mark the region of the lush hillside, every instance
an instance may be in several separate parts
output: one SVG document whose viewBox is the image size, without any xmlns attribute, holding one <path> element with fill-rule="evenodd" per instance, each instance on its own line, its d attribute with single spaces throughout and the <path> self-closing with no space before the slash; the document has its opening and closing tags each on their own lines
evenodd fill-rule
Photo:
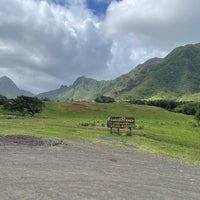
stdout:
<svg viewBox="0 0 200 200">
<path fill-rule="evenodd" d="M 128 98 L 134 94 L 134 98 L 144 98 L 148 96 L 151 92 L 152 89 L 157 88 L 153 88 L 152 85 L 148 85 L 145 87 L 148 87 L 147 91 L 143 89 L 139 91 L 137 91 L 138 86 L 142 86 L 145 80 L 147 79 L 151 79 L 151 73 L 155 71 L 159 66 L 159 65 L 162 61 L 162 59 L 158 58 L 152 58 L 144 63 L 139 65 L 127 74 L 123 75 L 112 81 L 112 84 L 107 89 L 106 94 L 109 95 L 116 97 L 124 97 L 122 96 L 128 97 Z"/>
<path fill-rule="evenodd" d="M 6 96 L 8 98 L 15 98 L 15 97 L 23 95 L 28 96 L 35 96 L 32 93 L 24 90 L 19 89 L 16 85 L 12 80 L 5 76 L 4 76 L 0 78 L 0 94 Z"/>
<path fill-rule="evenodd" d="M 139 65 L 128 73 L 121 76 L 113 80 L 109 81 L 99 81 L 89 78 L 81 77 L 76 80 L 73 85 L 62 90 L 51 91 L 50 98 L 56 100 L 65 100 L 69 99 L 82 100 L 88 100 L 93 99 L 97 96 L 102 95 L 108 95 L 114 97 L 118 99 L 135 98 L 140 99 L 182 99 L 186 100 L 191 99 L 198 101 L 200 100 L 200 75 L 200 44 L 195 44 L 176 48 L 163 59 L 158 58 L 154 58 L 147 61 L 143 64 Z M 44 97 L 46 94 L 40 94 Z"/>
<path fill-rule="evenodd" d="M 177 48 L 173 50 L 170 54 L 163 59 L 160 59 L 153 63 L 148 61 L 142 65 L 140 65 L 130 72 L 129 75 L 134 75 L 133 82 L 134 80 L 137 84 L 128 91 L 122 91 L 119 97 L 126 97 L 131 96 L 134 98 L 159 98 L 176 99 L 187 94 L 189 96 L 196 93 L 200 93 L 200 43 L 195 45 L 189 45 L 182 47 Z"/>
</svg>

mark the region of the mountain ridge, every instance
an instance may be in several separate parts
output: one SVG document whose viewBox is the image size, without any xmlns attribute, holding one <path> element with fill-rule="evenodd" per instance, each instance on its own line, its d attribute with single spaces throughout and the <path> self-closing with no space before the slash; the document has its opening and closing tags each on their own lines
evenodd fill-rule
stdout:
<svg viewBox="0 0 200 200">
<path fill-rule="evenodd" d="M 94 79 L 87 78 L 82 76 L 77 79 L 67 92 L 62 93 L 61 92 L 57 98 L 61 100 L 71 99 L 80 100 L 90 100 L 95 97 L 99 95 L 106 95 L 111 96 L 118 99 L 128 99 L 132 98 L 141 99 L 180 99 L 184 96 L 191 94 L 191 96 L 200 93 L 200 43 L 196 44 L 191 44 L 183 46 L 178 47 L 173 50 L 164 58 L 152 58 L 141 64 L 132 69 L 129 73 L 122 75 L 113 80 L 105 81 L 98 81 Z M 83 83 L 88 83 L 86 88 Z M 99 85 L 99 87 L 94 87 L 94 85 Z"/>
<path fill-rule="evenodd" d="M 138 65 L 129 72 L 118 77 L 112 80 L 101 81 L 83 76 L 76 79 L 72 85 L 68 86 L 62 85 L 60 88 L 46 92 L 38 94 L 37 97 L 42 98 L 47 98 L 51 100 L 61 101 L 72 100 L 92 100 L 101 95 L 110 96 L 119 100 L 124 99 L 129 99 L 133 98 L 138 99 L 172 99 L 176 100 L 179 99 L 183 100 L 192 97 L 200 101 L 200 43 L 196 44 L 191 44 L 178 47 L 173 50 L 164 58 L 152 58 L 143 63 Z M 2 88 L 0 84 L 0 94 Z"/>
</svg>

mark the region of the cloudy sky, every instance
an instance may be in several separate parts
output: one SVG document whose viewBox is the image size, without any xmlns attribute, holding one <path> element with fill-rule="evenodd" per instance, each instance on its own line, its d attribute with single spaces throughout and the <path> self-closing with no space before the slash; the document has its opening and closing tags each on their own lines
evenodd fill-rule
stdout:
<svg viewBox="0 0 200 200">
<path fill-rule="evenodd" d="M 37 93 L 57 88 L 62 84 L 69 85 L 73 83 L 77 77 L 84 75 L 84 76 L 101 80 L 113 79 L 120 75 L 128 72 L 137 65 L 153 57 L 163 57 L 174 48 L 181 45 L 200 42 L 200 0 L 92 0 L 0 0 L 0 76 L 8 76 L 21 88 Z"/>
</svg>

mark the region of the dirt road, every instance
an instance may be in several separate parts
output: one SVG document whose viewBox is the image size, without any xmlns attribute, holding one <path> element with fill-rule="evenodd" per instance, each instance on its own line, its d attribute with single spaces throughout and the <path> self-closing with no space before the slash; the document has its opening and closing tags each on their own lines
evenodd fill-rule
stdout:
<svg viewBox="0 0 200 200">
<path fill-rule="evenodd" d="M 14 143 L 11 141 L 6 141 L 2 139 L 0 142 L 0 200 L 71 200 L 75 199 L 80 200 L 84 199 L 89 200 L 95 199 L 110 200 L 152 199 L 153 200 L 200 200 L 200 167 L 180 163 L 169 158 L 151 154 L 147 154 L 132 150 L 133 151 L 124 150 L 112 147 L 106 147 L 94 145 L 83 142 L 73 142 L 67 145 L 51 146 L 34 143 L 34 145 L 30 143 Z"/>
</svg>

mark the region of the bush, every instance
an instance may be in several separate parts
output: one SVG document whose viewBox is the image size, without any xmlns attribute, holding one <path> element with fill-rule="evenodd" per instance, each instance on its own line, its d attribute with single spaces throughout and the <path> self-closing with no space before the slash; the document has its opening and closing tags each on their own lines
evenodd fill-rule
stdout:
<svg viewBox="0 0 200 200">
<path fill-rule="evenodd" d="M 89 123 L 85 122 L 83 122 L 79 124 L 81 125 L 79 126 L 86 126 L 84 127 L 89 126 Z"/>
<path fill-rule="evenodd" d="M 96 98 L 95 101 L 95 102 L 100 103 L 111 103 L 115 102 L 114 98 L 106 96 L 100 96 Z"/>
<path fill-rule="evenodd" d="M 7 99 L 8 98 L 2 95 L 0 95 L 0 105 L 6 105 L 4 104 L 8 103 L 9 100 Z"/>
</svg>

